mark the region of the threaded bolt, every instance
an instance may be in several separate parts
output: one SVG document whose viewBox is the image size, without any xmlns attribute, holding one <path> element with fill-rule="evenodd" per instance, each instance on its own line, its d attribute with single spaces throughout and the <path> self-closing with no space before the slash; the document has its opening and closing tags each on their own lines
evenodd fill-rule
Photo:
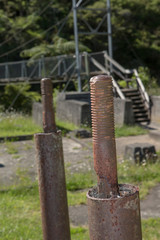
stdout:
<svg viewBox="0 0 160 240">
<path fill-rule="evenodd" d="M 94 163 L 94 168 L 96 172 L 98 179 L 98 193 L 100 198 L 105 198 L 118 195 L 118 187 L 117 172 L 116 149 L 115 143 L 114 124 L 114 115 L 113 96 L 112 77 L 105 75 L 101 75 L 91 78 L 90 82 L 91 96 L 91 105 L 92 125 L 93 141 Z"/>
<path fill-rule="evenodd" d="M 56 128 L 54 112 L 53 105 L 53 97 L 52 93 L 53 89 L 51 79 L 47 78 L 45 78 L 41 80 L 41 91 L 42 97 L 43 115 L 43 128 L 45 133 L 54 132 L 56 132 Z"/>
</svg>

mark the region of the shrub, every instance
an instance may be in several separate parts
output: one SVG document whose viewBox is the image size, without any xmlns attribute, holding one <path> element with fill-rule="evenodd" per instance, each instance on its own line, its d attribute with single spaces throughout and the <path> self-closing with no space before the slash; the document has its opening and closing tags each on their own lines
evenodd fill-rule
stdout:
<svg viewBox="0 0 160 240">
<path fill-rule="evenodd" d="M 40 99 L 40 94 L 36 92 L 29 91 L 31 86 L 28 84 L 25 83 L 21 84 L 8 84 L 6 85 L 3 93 L 1 91 L 0 96 L 1 102 L 0 100 L 1 108 L 4 111 L 8 110 L 9 111 L 14 110 L 18 112 L 20 112 L 27 113 L 27 114 L 31 113 L 32 106 L 32 102 L 35 101 L 39 101 Z"/>
</svg>

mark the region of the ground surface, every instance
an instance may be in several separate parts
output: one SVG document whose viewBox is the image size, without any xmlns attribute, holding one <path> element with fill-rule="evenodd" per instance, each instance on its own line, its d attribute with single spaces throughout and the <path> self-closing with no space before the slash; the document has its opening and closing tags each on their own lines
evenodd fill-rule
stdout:
<svg viewBox="0 0 160 240">
<path fill-rule="evenodd" d="M 34 141 L 20 141 L 22 142 L 2 143 L 0 145 L 0 186 L 6 186 L 15 183 L 18 179 L 18 172 L 27 169 L 32 178 L 34 179 L 37 177 L 36 166 L 35 150 Z M 92 139 L 73 139 L 65 137 L 63 139 L 64 160 L 67 167 L 71 172 L 75 172 L 82 171 L 88 169 L 93 168 Z M 160 217 L 160 184 L 153 188 L 150 193 L 145 200 L 141 201 L 141 212 L 142 218 L 156 217 Z M 150 143 L 155 145 L 157 151 L 160 151 L 160 145 L 158 141 L 153 139 L 148 135 L 140 135 L 142 136 L 128 137 L 121 137 L 116 140 L 117 150 L 117 155 L 118 161 L 122 161 L 125 147 L 126 144 L 137 143 Z M 74 225 L 87 225 L 87 205 L 80 205 L 78 206 L 70 206 L 69 209 L 71 223 Z"/>
</svg>

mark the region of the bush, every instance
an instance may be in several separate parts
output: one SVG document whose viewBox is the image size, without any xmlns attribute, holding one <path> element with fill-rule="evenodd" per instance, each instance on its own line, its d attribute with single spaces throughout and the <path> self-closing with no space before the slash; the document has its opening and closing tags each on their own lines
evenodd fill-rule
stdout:
<svg viewBox="0 0 160 240">
<path fill-rule="evenodd" d="M 3 94 L 1 91 L 0 96 L 1 101 L 0 102 L 1 106 L 1 110 L 5 111 L 7 110 L 9 111 L 14 110 L 18 112 L 21 112 L 29 114 L 31 113 L 32 105 L 33 101 L 39 101 L 40 99 L 40 94 L 39 94 L 36 92 L 29 91 L 31 86 L 28 84 L 25 83 L 21 84 L 10 84 L 6 85 Z"/>
<path fill-rule="evenodd" d="M 153 88 L 157 88 L 157 83 L 155 78 L 153 77 L 151 77 L 150 71 L 148 67 L 143 67 L 141 66 L 138 68 L 139 76 L 141 79 L 145 87 L 148 89 L 152 87 Z"/>
</svg>

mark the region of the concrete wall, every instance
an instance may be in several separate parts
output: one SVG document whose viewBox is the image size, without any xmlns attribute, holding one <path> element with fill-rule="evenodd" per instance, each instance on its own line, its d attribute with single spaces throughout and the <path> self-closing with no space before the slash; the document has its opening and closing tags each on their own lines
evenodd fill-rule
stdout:
<svg viewBox="0 0 160 240">
<path fill-rule="evenodd" d="M 37 102 L 34 102 L 32 106 L 32 118 L 33 118 L 35 122 L 41 126 L 42 126 L 42 104 Z"/>
<path fill-rule="evenodd" d="M 160 122 L 160 96 L 152 96 L 151 98 L 152 102 L 151 117 L 151 121 L 158 122 Z"/>
<path fill-rule="evenodd" d="M 89 92 L 87 93 L 63 93 L 59 94 L 57 104 L 57 111 L 56 109 L 57 118 L 64 121 L 69 121 L 79 126 L 83 124 L 90 125 L 91 125 L 91 121 L 90 100 L 90 94 Z M 118 98 L 114 98 L 114 104 L 115 120 L 115 124 L 121 126 L 124 124 L 133 124 L 134 120 L 132 108 L 132 102 L 129 100 L 123 100 Z"/>
<path fill-rule="evenodd" d="M 82 125 L 90 125 L 91 121 L 90 114 L 90 104 L 86 102 L 75 100 L 66 100 L 62 101 L 59 101 L 57 102 L 56 115 L 59 120 L 71 122 L 78 126 Z"/>
<path fill-rule="evenodd" d="M 91 125 L 91 121 L 90 100 L 90 94 L 89 92 L 87 93 L 61 93 L 58 95 L 56 107 L 56 115 L 59 120 L 71 122 L 78 126 L 85 125 Z M 132 102 L 129 100 L 123 100 L 118 98 L 114 98 L 114 107 L 115 121 L 115 125 L 121 126 L 124 124 L 133 124 L 134 120 L 132 108 Z M 41 125 L 42 123 L 42 105 L 39 103 L 34 103 L 33 105 L 33 109 L 32 114 L 34 119 L 37 123 Z"/>
</svg>

